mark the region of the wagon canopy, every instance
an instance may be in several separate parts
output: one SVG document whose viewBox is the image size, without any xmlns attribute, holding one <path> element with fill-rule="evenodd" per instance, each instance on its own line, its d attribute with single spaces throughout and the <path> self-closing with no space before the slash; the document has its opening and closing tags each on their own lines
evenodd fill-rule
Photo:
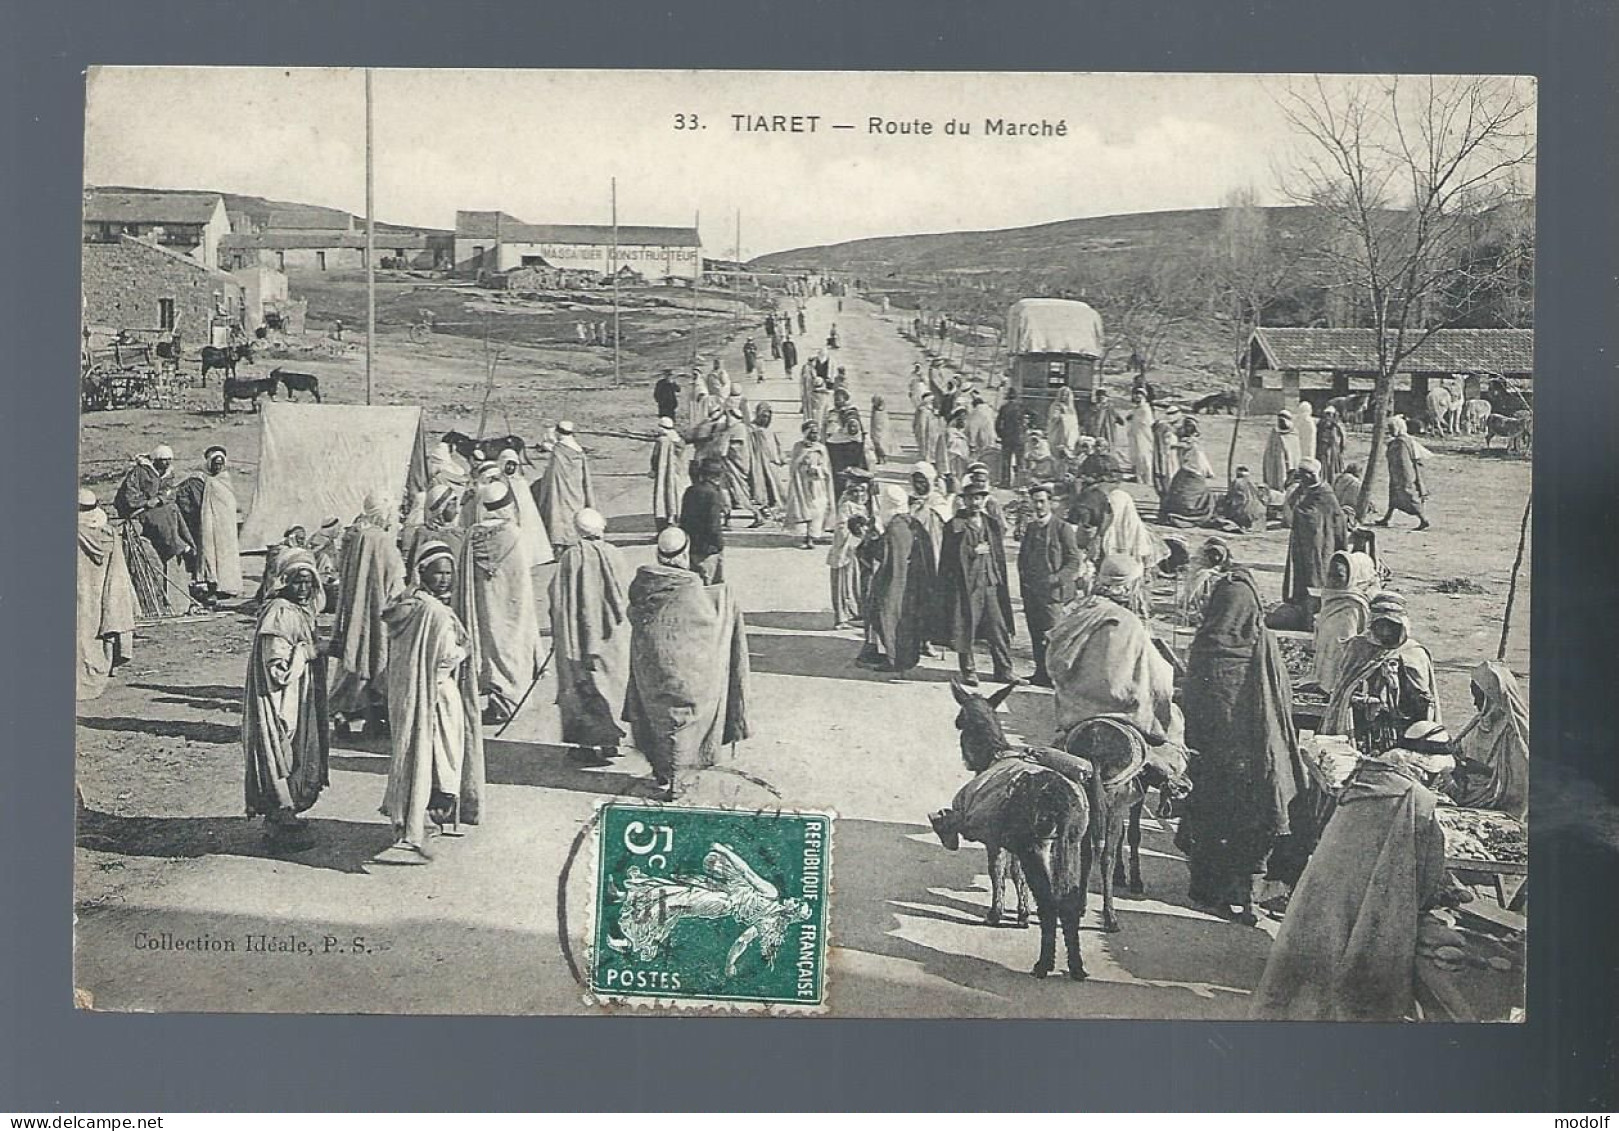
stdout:
<svg viewBox="0 0 1619 1131">
<path fill-rule="evenodd" d="M 425 489 L 427 481 L 422 413 L 420 407 L 264 403 L 260 412 L 261 442 L 259 467 L 252 507 L 239 536 L 242 550 L 257 550 L 280 540 L 288 526 L 303 525 L 312 532 L 328 517 L 337 516 L 345 525 L 361 512 L 368 492 L 396 502 Z"/>
<path fill-rule="evenodd" d="M 1088 304 L 1074 300 L 1050 299 L 1024 299 L 1012 304 L 1007 315 L 1007 349 L 1010 354 L 1064 354 L 1100 359 L 1104 354 L 1101 316 Z"/>
</svg>

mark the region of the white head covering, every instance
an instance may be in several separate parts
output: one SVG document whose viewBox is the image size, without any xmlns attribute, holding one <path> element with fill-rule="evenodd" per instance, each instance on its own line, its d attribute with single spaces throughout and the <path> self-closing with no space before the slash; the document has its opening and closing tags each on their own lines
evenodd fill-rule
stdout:
<svg viewBox="0 0 1619 1131">
<path fill-rule="evenodd" d="M 666 430 L 673 430 L 675 427 L 675 423 L 670 417 L 660 417 L 658 421 L 659 427 Z"/>
<path fill-rule="evenodd" d="M 149 458 L 154 461 L 162 459 L 172 460 L 175 458 L 172 448 L 165 444 L 158 444 L 149 454 Z"/>
<path fill-rule="evenodd" d="M 1314 474 L 1319 478 L 1322 468 L 1320 461 L 1312 456 L 1301 457 L 1298 466 L 1299 470 L 1308 471 Z"/>
<path fill-rule="evenodd" d="M 676 558 L 687 551 L 689 544 L 689 538 L 679 526 L 669 526 L 658 535 L 656 546 L 658 559 L 665 561 Z"/>
<path fill-rule="evenodd" d="M 908 493 L 899 485 L 890 483 L 884 486 L 878 496 L 878 510 L 880 519 L 885 524 L 896 515 L 907 513 L 910 499 Z"/>
<path fill-rule="evenodd" d="M 592 508 L 586 507 L 576 512 L 574 518 L 575 525 L 580 534 L 586 537 L 600 537 L 605 533 L 606 525 L 606 519 L 600 512 Z"/>
<path fill-rule="evenodd" d="M 98 503 L 96 494 L 91 490 L 87 488 L 81 488 L 78 492 L 78 507 L 81 509 L 90 509 L 96 507 Z"/>
<path fill-rule="evenodd" d="M 573 422 L 569 420 L 563 420 L 556 423 L 555 430 L 561 434 L 572 434 L 575 430 L 575 426 Z"/>
<path fill-rule="evenodd" d="M 485 512 L 498 510 L 505 507 L 513 501 L 514 496 L 508 484 L 500 480 L 496 480 L 481 484 L 478 488 L 478 498 Z"/>
<path fill-rule="evenodd" d="M 498 462 L 503 465 L 508 462 L 519 463 L 521 462 L 519 455 L 514 449 L 508 448 L 503 450 L 500 454 Z"/>
</svg>

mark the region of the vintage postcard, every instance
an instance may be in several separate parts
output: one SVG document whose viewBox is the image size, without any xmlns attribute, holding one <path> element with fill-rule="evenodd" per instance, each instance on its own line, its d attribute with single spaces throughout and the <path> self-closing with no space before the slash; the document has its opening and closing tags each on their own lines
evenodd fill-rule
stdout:
<svg viewBox="0 0 1619 1131">
<path fill-rule="evenodd" d="M 1510 76 L 99 68 L 88 73 L 84 191 L 77 637 L 76 1002 L 89 1010 L 432 1014 L 821 1016 L 1521 1021 L 1526 999 L 1536 85 Z"/>
</svg>

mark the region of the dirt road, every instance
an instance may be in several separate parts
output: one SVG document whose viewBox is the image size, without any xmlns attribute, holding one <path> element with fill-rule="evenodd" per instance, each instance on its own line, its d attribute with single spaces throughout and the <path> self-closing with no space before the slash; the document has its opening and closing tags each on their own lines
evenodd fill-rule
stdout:
<svg viewBox="0 0 1619 1131">
<path fill-rule="evenodd" d="M 552 681 L 542 680 L 516 724 L 488 748 L 488 820 L 461 840 L 439 840 L 431 867 L 382 867 L 371 860 L 392 838 L 378 811 L 388 759 L 381 745 L 352 741 L 333 753 L 331 787 L 311 814 L 320 844 L 293 859 L 268 856 L 256 828 L 240 818 L 241 756 L 236 740 L 247 621 L 236 618 L 153 629 L 124 679 L 80 718 L 81 774 L 90 811 L 81 827 L 78 985 L 107 1009 L 514 1013 L 588 1013 L 575 972 L 585 958 L 591 858 L 580 837 L 603 798 L 647 792 L 646 765 L 632 754 L 605 771 L 576 768 L 558 750 Z M 925 822 L 964 782 L 946 679 L 954 661 L 933 660 L 902 682 L 854 666 L 859 633 L 830 630 L 824 550 L 804 551 L 778 530 L 733 533 L 726 565 L 749 625 L 755 734 L 685 800 L 835 810 L 830 1008 L 839 1015 L 1239 1017 L 1263 966 L 1268 934 L 1210 918 L 1185 906 L 1185 869 L 1164 831 L 1148 823 L 1144 867 L 1148 896 L 1120 901 L 1123 932 L 1107 936 L 1095 929 L 1095 906 L 1082 937 L 1092 981 L 1031 980 L 1035 932 L 980 926 L 989 899 L 982 850 L 944 851 Z M 916 355 L 891 319 L 859 300 L 811 300 L 808 342 L 819 342 L 835 317 L 858 406 L 886 393 L 903 462 L 911 461 L 904 384 Z M 650 558 L 649 482 L 637 474 L 602 478 L 613 536 L 636 565 Z M 749 397 L 773 402 L 783 443 L 798 435 L 797 387 L 765 358 L 766 382 L 744 381 L 739 342 L 730 344 L 724 362 Z M 1003 709 L 1008 734 L 1043 742 L 1051 730 L 1050 693 L 1024 688 Z M 1475 614 L 1453 649 L 1438 649 L 1450 711 L 1465 717 L 1463 657 L 1492 627 Z M 1242 553 L 1278 589 L 1283 538 L 1274 533 L 1245 540 Z M 1471 575 L 1496 585 L 1510 563 L 1511 545 L 1476 559 Z M 290 951 L 249 945 L 248 939 L 294 939 Z M 1224 454 L 1223 424 L 1214 424 L 1209 449 Z M 1395 533 L 1391 546 L 1412 545 L 1416 536 Z M 1015 650 L 1027 672 L 1027 640 Z"/>
</svg>

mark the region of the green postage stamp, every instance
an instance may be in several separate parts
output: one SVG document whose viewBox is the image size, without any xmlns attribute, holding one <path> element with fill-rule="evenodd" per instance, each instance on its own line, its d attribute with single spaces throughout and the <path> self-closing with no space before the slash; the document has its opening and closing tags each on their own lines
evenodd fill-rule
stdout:
<svg viewBox="0 0 1619 1131">
<path fill-rule="evenodd" d="M 832 814 L 608 804 L 600 810 L 590 989 L 597 999 L 610 1001 L 657 999 L 672 1005 L 685 1003 L 814 1010 L 825 1006 L 830 883 Z"/>
</svg>

